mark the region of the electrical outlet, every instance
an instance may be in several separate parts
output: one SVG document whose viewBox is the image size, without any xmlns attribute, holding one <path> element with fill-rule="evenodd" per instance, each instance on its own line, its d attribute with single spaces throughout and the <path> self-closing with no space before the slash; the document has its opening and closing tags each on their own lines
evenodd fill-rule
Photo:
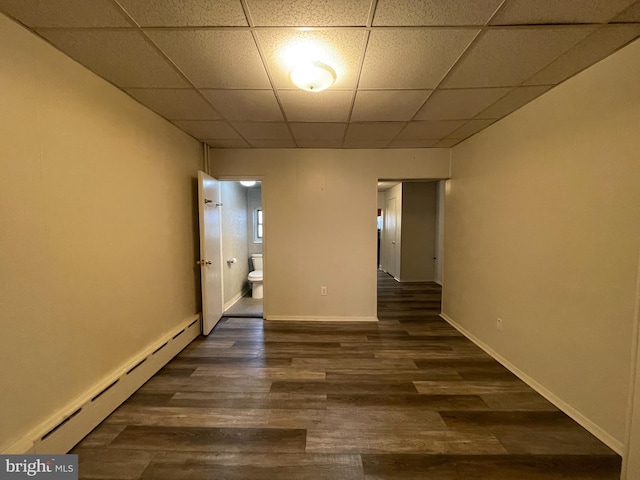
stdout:
<svg viewBox="0 0 640 480">
<path fill-rule="evenodd" d="M 327 296 L 328 292 L 327 294 L 327 287 L 325 286 L 321 286 L 321 296 Z"/>
<path fill-rule="evenodd" d="M 503 329 L 503 320 L 499 317 L 497 317 L 496 326 L 497 330 L 502 331 Z"/>
</svg>

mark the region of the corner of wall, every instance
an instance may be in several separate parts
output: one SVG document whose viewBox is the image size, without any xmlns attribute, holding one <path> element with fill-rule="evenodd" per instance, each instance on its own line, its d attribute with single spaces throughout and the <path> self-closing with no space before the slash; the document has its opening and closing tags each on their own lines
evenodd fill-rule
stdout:
<svg viewBox="0 0 640 480">
<path fill-rule="evenodd" d="M 630 388 L 628 402 L 627 425 L 625 436 L 625 448 L 623 459 L 622 479 L 633 479 L 640 478 L 640 368 L 640 248 L 639 255 L 634 322 L 631 358 L 631 365 Z"/>
</svg>

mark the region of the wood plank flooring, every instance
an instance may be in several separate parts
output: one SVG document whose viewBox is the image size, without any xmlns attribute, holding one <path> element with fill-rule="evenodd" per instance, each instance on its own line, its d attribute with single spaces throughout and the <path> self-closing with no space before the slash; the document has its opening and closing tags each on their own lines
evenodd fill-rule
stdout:
<svg viewBox="0 0 640 480">
<path fill-rule="evenodd" d="M 79 456 L 80 479 L 175 479 L 400 480 L 546 479 L 599 480 L 619 479 L 621 458 L 440 319 L 440 286 L 430 283 L 399 284 L 383 272 L 378 275 L 378 323 L 265 322 L 256 318 L 224 318 L 209 337 L 198 338 L 71 451 Z"/>
</svg>

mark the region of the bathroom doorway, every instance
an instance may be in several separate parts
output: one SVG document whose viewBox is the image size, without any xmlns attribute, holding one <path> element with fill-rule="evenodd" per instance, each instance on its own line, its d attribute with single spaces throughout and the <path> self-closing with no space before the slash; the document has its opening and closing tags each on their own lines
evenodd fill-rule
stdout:
<svg viewBox="0 0 640 480">
<path fill-rule="evenodd" d="M 261 257 L 263 250 L 264 216 L 262 210 L 262 186 L 260 181 L 254 180 L 237 181 L 223 180 L 220 182 L 222 207 L 221 213 L 222 259 L 223 315 L 229 317 L 263 318 L 262 277 Z"/>
</svg>

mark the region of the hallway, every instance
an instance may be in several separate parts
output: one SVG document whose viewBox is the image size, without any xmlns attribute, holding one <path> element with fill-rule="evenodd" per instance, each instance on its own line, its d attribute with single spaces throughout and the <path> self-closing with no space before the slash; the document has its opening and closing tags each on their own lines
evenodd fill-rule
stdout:
<svg viewBox="0 0 640 480">
<path fill-rule="evenodd" d="M 619 478 L 621 458 L 488 356 L 439 317 L 441 287 L 432 283 L 398 283 L 380 271 L 378 275 L 378 323 L 267 322 L 252 318 L 228 318 L 222 320 L 208 338 L 199 337 L 70 452 L 79 455 L 80 478 L 139 479 L 369 479 L 466 479 L 538 479 L 611 480 Z"/>
</svg>

